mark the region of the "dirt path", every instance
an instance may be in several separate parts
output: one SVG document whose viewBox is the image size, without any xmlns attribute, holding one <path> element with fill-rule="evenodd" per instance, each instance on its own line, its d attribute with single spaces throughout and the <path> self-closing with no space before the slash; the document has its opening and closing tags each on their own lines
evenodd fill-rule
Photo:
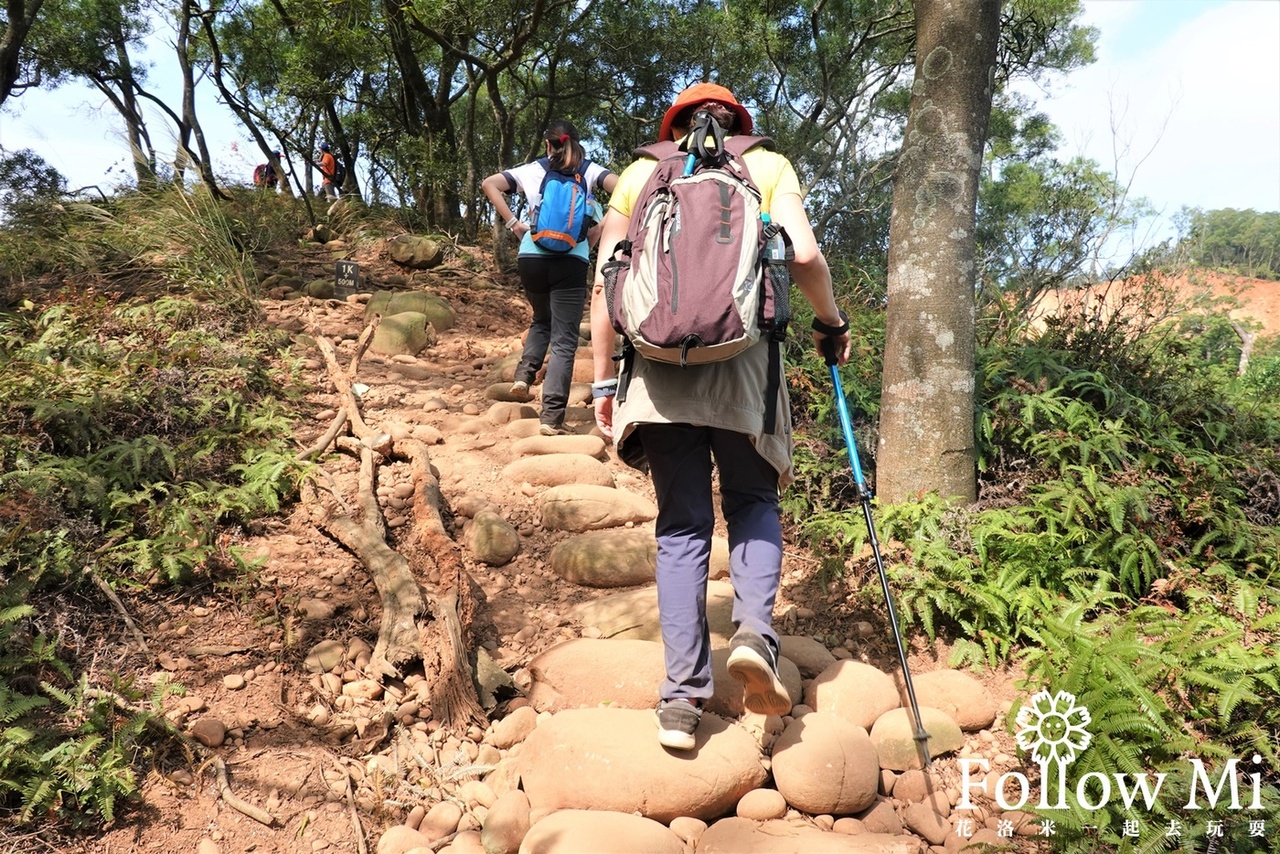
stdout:
<svg viewBox="0 0 1280 854">
<path fill-rule="evenodd" d="M 139 680 L 183 686 L 163 702 L 169 719 L 178 727 L 199 732 L 225 761 L 233 793 L 274 818 L 271 827 L 229 806 L 210 768 L 176 748 L 144 775 L 142 808 L 90 837 L 63 840 L 44 849 L 113 854 L 371 852 L 383 830 L 452 797 L 459 767 L 476 760 L 483 732 L 447 733 L 420 703 L 418 674 L 387 684 L 385 696 L 395 699 L 385 716 L 358 716 L 364 664 L 379 632 L 379 599 L 366 568 L 298 511 L 267 521 L 247 539 L 224 544 L 262 562 L 256 571 L 166 600 L 129 599 L 126 605 L 147 640 L 149 657 L 114 622 L 116 661 L 103 660 L 102 669 L 139 673 Z M 503 671 L 514 676 L 535 654 L 582 631 L 565 613 L 575 603 L 602 593 L 559 580 L 545 565 L 546 554 L 567 535 L 540 527 L 533 488 L 503 480 L 500 470 L 511 461 L 511 430 L 487 418 L 486 388 L 509 379 L 528 318 L 528 308 L 512 280 L 486 273 L 470 279 L 433 279 L 429 289 L 450 301 L 457 314 L 457 324 L 417 358 L 365 356 L 357 380 L 368 387 L 361 400 L 365 421 L 392 435 L 410 435 L 428 444 L 445 503 L 445 523 L 456 537 L 477 506 L 495 506 L 521 535 L 521 551 L 509 564 L 496 568 L 477 563 L 462 549 L 467 570 L 483 594 L 473 627 L 478 642 Z M 814 636 L 889 671 L 897 665 L 877 606 L 857 606 L 857 578 L 822 587 L 816 578 L 819 558 L 791 544 L 786 551 L 778 613 L 788 632 Z M 299 335 L 322 334 L 347 358 L 365 324 L 361 299 L 266 301 L 262 305 L 269 322 Z M 306 447 L 325 431 L 338 404 L 318 350 L 304 350 L 311 416 L 296 425 L 297 447 Z M 383 469 L 378 492 L 394 540 L 403 523 L 405 471 L 393 465 Z M 325 640 L 337 642 L 347 658 L 342 674 L 312 672 L 307 657 Z M 651 497 L 649 482 L 610 455 L 608 465 L 620 487 Z M 367 273 L 384 282 L 401 272 L 374 253 L 359 258 Z M 1010 676 L 989 679 L 996 696 L 1012 697 Z M 941 667 L 940 651 L 916 656 L 922 670 Z M 355 477 L 355 461 L 331 466 L 339 479 Z M 592 428 L 583 405 L 577 430 Z"/>
</svg>

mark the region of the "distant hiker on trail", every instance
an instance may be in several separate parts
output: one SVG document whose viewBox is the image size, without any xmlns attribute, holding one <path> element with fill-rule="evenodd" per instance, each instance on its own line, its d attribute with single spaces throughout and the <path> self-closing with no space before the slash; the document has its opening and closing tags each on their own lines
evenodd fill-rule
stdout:
<svg viewBox="0 0 1280 854">
<path fill-rule="evenodd" d="M 755 713 L 785 715 L 792 702 L 776 671 L 780 642 L 771 620 L 780 579 L 783 543 L 778 493 L 794 479 L 789 401 L 780 351 L 781 323 L 727 359 L 712 354 L 701 338 L 678 337 L 671 363 L 642 356 L 627 342 L 619 368 L 613 346 L 618 320 L 630 309 L 679 327 L 708 298 L 709 280 L 729 279 L 723 290 L 742 295 L 733 265 L 707 258 L 743 256 L 750 269 L 762 269 L 761 246 L 792 244 L 754 289 L 791 277 L 815 311 L 814 340 L 834 338 L 840 365 L 850 357 L 848 322 L 835 303 L 829 269 L 812 232 L 794 167 L 765 140 L 744 136 L 753 130 L 752 116 L 727 88 L 704 82 L 683 90 L 663 117 L 657 142 L 620 175 L 604 220 L 591 304 L 596 422 L 605 437 L 616 441 L 619 458 L 633 467 L 650 470 L 657 500 L 657 588 L 665 667 L 656 716 L 659 743 L 674 750 L 693 749 L 703 705 L 713 696 L 712 662 L 706 604 L 714 514 L 713 461 L 718 474 L 721 508 L 728 528 L 735 633 L 729 645 L 728 672 L 745 687 L 744 706 Z M 711 204 L 694 210 L 679 207 L 682 196 L 669 189 L 683 173 L 700 178 L 681 186 L 711 188 L 710 197 L 696 189 L 686 198 Z M 654 283 L 610 269 L 611 260 L 635 272 L 647 263 Z M 639 284 L 660 296 L 624 306 Z M 650 214 L 661 198 L 673 215 L 660 221 Z M 678 278 L 653 254 L 668 257 L 684 274 Z M 702 178 L 714 172 L 726 177 L 709 184 Z M 744 179 L 755 188 L 734 195 Z M 648 245 L 662 245 L 662 253 L 643 253 Z M 699 236 L 697 242 L 681 243 L 690 233 Z"/>
<path fill-rule="evenodd" d="M 520 362 L 517 367 L 510 395 L 522 401 L 533 398 L 529 390 L 550 349 L 550 356 L 541 396 L 540 431 L 544 436 L 565 433 L 564 420 L 582 318 L 586 300 L 590 248 L 596 236 L 592 229 L 593 194 L 598 188 L 610 193 L 619 178 L 605 167 L 587 160 L 576 127 L 568 121 L 552 121 L 543 137 L 545 157 L 486 177 L 481 188 L 508 230 L 519 239 L 518 266 L 521 283 L 533 313 Z M 516 218 L 505 196 L 518 190 L 524 194 L 530 211 L 529 223 Z"/>
<path fill-rule="evenodd" d="M 320 157 L 318 167 L 322 175 L 322 182 L 321 193 L 335 199 L 340 196 L 341 178 L 340 167 L 327 142 L 322 142 L 319 146 Z"/>
<path fill-rule="evenodd" d="M 276 168 L 274 164 L 270 162 L 266 162 L 258 165 L 255 169 L 253 175 L 254 184 L 259 187 L 269 189 L 274 191 L 278 188 L 279 176 Z M 273 156 L 278 159 L 282 156 L 281 152 L 276 151 Z"/>
</svg>

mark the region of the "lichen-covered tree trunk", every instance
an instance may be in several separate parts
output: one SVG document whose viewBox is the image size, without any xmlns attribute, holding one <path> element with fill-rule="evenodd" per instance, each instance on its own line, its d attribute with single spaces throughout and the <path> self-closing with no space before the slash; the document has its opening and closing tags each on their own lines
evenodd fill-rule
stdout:
<svg viewBox="0 0 1280 854">
<path fill-rule="evenodd" d="M 996 53 L 1000 7 L 996 0 L 916 0 L 916 64 L 908 118 L 894 184 L 888 263 L 886 339 L 875 487 L 882 500 L 893 503 L 927 492 L 971 502 L 976 494 L 974 434 L 974 306 L 975 260 L 974 229 L 977 189 L 992 98 L 991 82 Z"/>
</svg>

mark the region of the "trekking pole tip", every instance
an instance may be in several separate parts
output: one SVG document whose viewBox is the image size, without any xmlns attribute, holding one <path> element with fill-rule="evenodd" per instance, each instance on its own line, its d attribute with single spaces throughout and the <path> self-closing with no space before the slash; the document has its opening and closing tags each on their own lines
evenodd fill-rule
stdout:
<svg viewBox="0 0 1280 854">
<path fill-rule="evenodd" d="M 920 727 L 917 727 L 914 736 L 922 763 L 925 769 L 929 768 L 931 764 L 931 755 L 928 746 L 929 734 Z"/>
</svg>

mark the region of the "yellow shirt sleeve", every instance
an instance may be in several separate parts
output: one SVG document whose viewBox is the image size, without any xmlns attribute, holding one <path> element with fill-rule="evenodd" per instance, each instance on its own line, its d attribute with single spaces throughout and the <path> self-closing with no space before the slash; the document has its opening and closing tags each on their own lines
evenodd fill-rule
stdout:
<svg viewBox="0 0 1280 854">
<path fill-rule="evenodd" d="M 787 158 L 776 152 L 760 148 L 747 151 L 743 158 L 753 180 L 761 192 L 763 213 L 771 210 L 773 197 L 791 193 L 804 197 L 793 166 Z M 656 167 L 657 161 L 648 157 L 634 162 L 623 170 L 610 197 L 609 207 L 629 218 L 644 186 Z"/>
<path fill-rule="evenodd" d="M 629 218 L 644 186 L 656 167 L 657 161 L 650 158 L 644 158 L 634 162 L 623 170 L 613 191 L 610 195 L 609 207 Z"/>
<path fill-rule="evenodd" d="M 789 193 L 803 196 L 797 176 L 793 166 L 787 158 L 773 151 L 758 148 L 746 152 L 743 159 L 762 196 L 761 204 L 762 212 L 769 213 L 772 209 L 773 199 Z"/>
</svg>

